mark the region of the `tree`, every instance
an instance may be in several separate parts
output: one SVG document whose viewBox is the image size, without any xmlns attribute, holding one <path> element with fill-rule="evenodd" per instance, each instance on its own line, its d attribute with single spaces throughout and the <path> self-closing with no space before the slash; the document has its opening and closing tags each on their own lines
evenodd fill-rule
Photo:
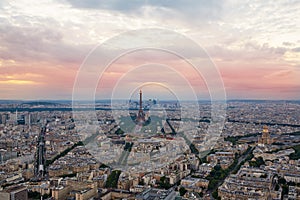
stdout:
<svg viewBox="0 0 300 200">
<path fill-rule="evenodd" d="M 214 191 L 212 194 L 212 195 L 215 199 L 219 199 L 218 192 L 219 191 Z"/>
<path fill-rule="evenodd" d="M 249 161 L 249 165 L 253 167 L 260 167 L 261 165 L 265 165 L 265 163 L 262 157 L 259 157 L 254 160 L 256 161 Z"/>
<path fill-rule="evenodd" d="M 49 194 L 45 194 L 41 196 L 44 198 L 42 199 L 46 199 L 51 197 L 53 195 Z"/>
<path fill-rule="evenodd" d="M 33 199 L 40 199 L 41 198 L 41 194 L 40 193 L 35 191 L 36 192 L 30 191 L 28 191 L 28 198 Z"/>
<path fill-rule="evenodd" d="M 120 135 L 124 134 L 124 131 L 122 129 L 118 128 L 115 132 L 116 135 Z"/>
<path fill-rule="evenodd" d="M 183 187 L 182 186 L 179 190 L 180 196 L 184 196 L 186 194 L 187 190 Z"/>
<path fill-rule="evenodd" d="M 171 186 L 168 179 L 164 176 L 162 178 L 161 176 L 159 183 L 160 187 L 165 189 L 169 189 Z"/>
<path fill-rule="evenodd" d="M 293 160 L 297 160 L 300 159 L 300 145 L 295 145 L 297 146 L 292 147 L 295 151 L 296 152 L 291 154 L 290 153 L 289 158 Z"/>
<path fill-rule="evenodd" d="M 122 172 L 118 170 L 114 170 L 108 177 L 105 185 L 106 188 L 117 188 L 118 182 L 119 177 L 121 173 Z"/>
<path fill-rule="evenodd" d="M 289 188 L 287 184 L 284 184 L 282 187 L 282 195 L 284 195 L 288 194 L 289 190 Z"/>
<path fill-rule="evenodd" d="M 281 184 L 286 184 L 286 180 L 282 177 L 281 176 L 278 180 L 278 183 Z"/>
<path fill-rule="evenodd" d="M 189 146 L 192 153 L 198 155 L 199 153 L 198 149 L 197 149 L 193 143 L 191 143 L 190 146 Z"/>
</svg>

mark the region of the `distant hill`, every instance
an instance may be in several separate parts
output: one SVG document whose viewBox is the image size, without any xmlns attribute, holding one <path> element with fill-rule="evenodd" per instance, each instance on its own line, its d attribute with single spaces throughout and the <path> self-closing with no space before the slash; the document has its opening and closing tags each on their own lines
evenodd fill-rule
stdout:
<svg viewBox="0 0 300 200">
<path fill-rule="evenodd" d="M 70 105 L 66 103 L 47 102 L 45 101 L 32 101 L 30 102 L 26 102 L 22 103 L 17 107 L 33 106 L 37 106 L 50 107 L 65 106 Z"/>
<path fill-rule="evenodd" d="M 0 104 L 19 104 L 23 102 L 20 100 L 0 100 Z"/>
<path fill-rule="evenodd" d="M 227 100 L 227 103 L 234 102 L 238 102 L 253 103 L 298 103 L 296 104 L 300 103 L 300 100 L 263 100 L 247 99 L 231 99 Z"/>
</svg>

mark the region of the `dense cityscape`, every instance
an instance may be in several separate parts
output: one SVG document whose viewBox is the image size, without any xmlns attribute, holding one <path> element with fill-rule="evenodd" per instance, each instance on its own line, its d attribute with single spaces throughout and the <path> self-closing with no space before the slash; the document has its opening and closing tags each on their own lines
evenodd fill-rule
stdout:
<svg viewBox="0 0 300 200">
<path fill-rule="evenodd" d="M 1 139 L 1 188 L 0 195 L 1 199 L 8 199 L 12 195 L 17 199 L 120 199 L 263 199 L 300 199 L 300 193 L 300 128 L 299 101 L 229 101 L 227 107 L 227 115 L 222 133 L 213 147 L 208 148 L 209 152 L 202 154 L 198 149 L 203 145 L 205 133 L 211 121 L 209 111 L 211 106 L 209 102 L 199 102 L 200 117 L 196 120 L 197 127 L 189 129 L 185 125 L 182 132 L 190 132 L 187 137 L 192 140 L 188 143 L 180 133 L 180 115 L 181 109 L 177 102 L 168 101 L 164 102 L 148 100 L 138 109 L 131 111 L 146 115 L 146 108 L 156 105 L 156 109 L 160 108 L 166 111 L 167 116 L 159 123 L 153 120 L 138 131 L 135 129 L 131 132 L 123 131 L 120 121 L 114 119 L 109 103 L 99 103 L 96 108 L 98 133 L 81 136 L 83 124 L 74 120 L 71 105 L 67 103 L 41 102 L 2 102 L 0 107 L 1 113 L 0 135 Z M 198 111 L 191 108 L 190 117 L 194 119 Z M 118 115 L 130 112 L 120 108 Z M 81 110 L 82 116 L 90 111 Z M 97 142 L 97 147 L 89 144 Z M 137 122 L 135 126 L 143 126 Z M 90 107 L 86 104 L 80 107 Z M 149 125 L 154 122 L 154 126 Z M 155 164 L 153 168 L 153 159 Z"/>
</svg>

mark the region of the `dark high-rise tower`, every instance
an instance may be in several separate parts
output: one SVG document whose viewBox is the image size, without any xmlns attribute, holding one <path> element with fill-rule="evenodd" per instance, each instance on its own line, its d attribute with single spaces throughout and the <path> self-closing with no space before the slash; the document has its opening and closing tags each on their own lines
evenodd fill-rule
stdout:
<svg viewBox="0 0 300 200">
<path fill-rule="evenodd" d="M 142 100 L 142 90 L 140 90 L 139 94 L 140 98 L 139 103 L 139 115 L 143 113 Z"/>
<path fill-rule="evenodd" d="M 142 90 L 140 90 L 139 95 L 140 98 L 139 103 L 139 108 L 137 120 L 140 122 L 146 121 L 145 120 L 145 116 L 143 111 L 142 98 Z"/>
<path fill-rule="evenodd" d="M 150 117 L 144 112 L 143 107 L 142 90 L 140 90 L 139 93 L 139 109 L 137 113 L 130 113 L 130 115 L 132 119 L 137 125 L 144 126 L 148 125 L 151 121 Z"/>
</svg>

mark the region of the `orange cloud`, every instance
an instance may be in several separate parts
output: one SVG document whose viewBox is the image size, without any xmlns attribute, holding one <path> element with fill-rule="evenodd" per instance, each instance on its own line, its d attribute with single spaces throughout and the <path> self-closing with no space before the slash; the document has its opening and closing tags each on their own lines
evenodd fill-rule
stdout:
<svg viewBox="0 0 300 200">
<path fill-rule="evenodd" d="M 40 84 L 40 83 L 28 80 L 20 80 L 10 79 L 12 80 L 7 80 L 3 81 L 3 80 L 1 81 L 0 79 L 0 84 L 16 85 L 35 85 Z"/>
</svg>

